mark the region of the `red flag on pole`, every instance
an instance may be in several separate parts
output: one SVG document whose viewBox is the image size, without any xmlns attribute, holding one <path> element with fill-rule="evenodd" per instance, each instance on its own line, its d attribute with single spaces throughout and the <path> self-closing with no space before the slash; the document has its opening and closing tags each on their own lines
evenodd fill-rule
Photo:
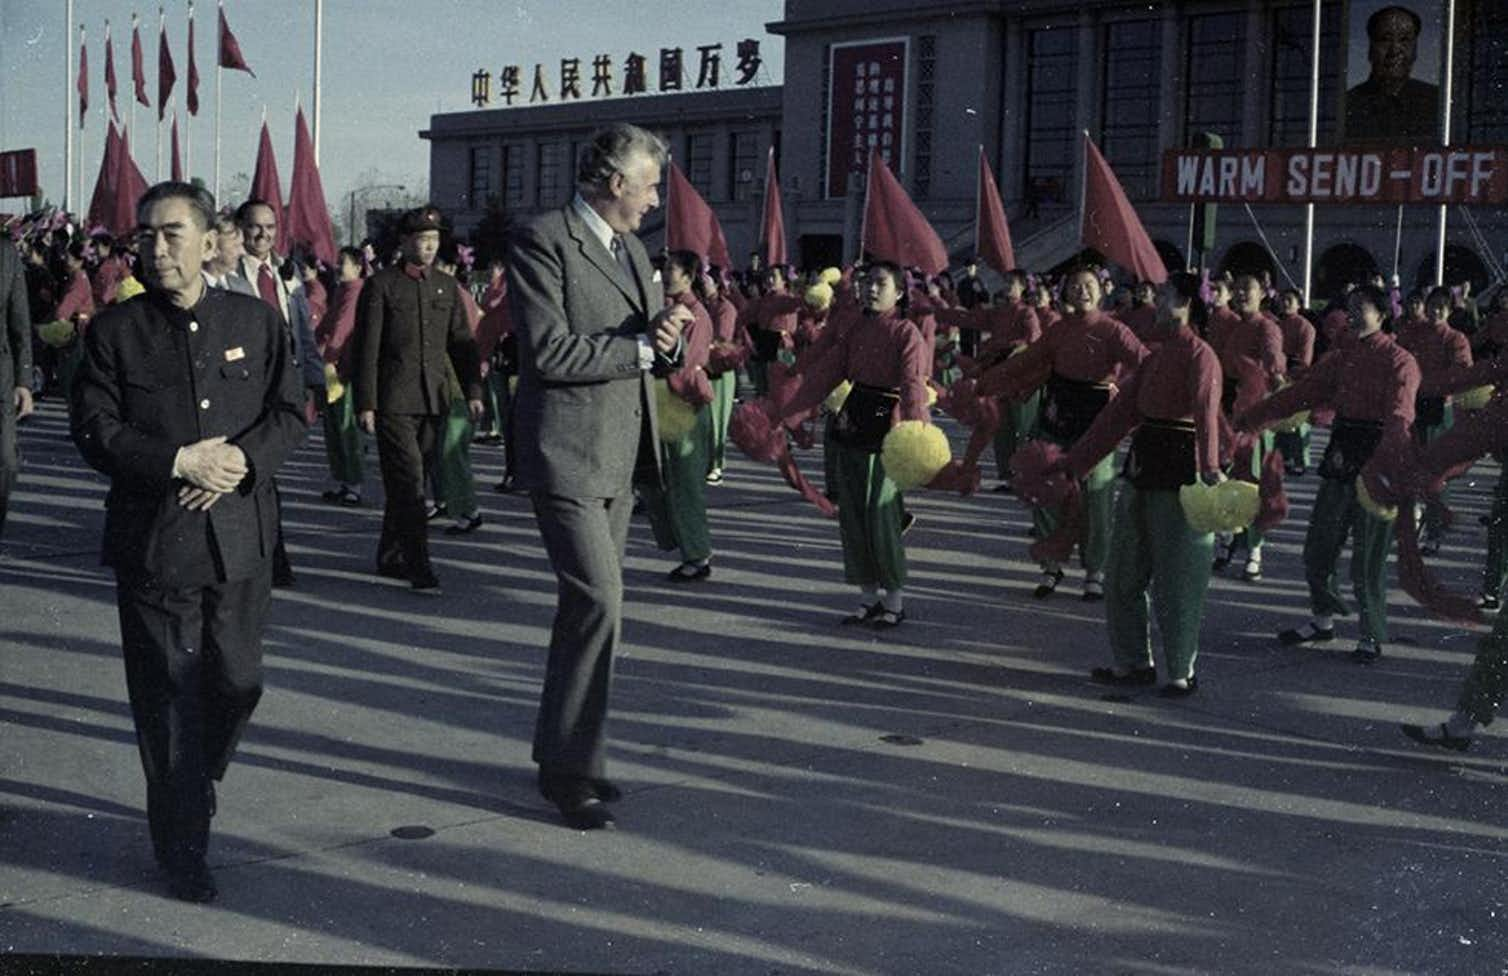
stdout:
<svg viewBox="0 0 1508 976">
<path fill-rule="evenodd" d="M 107 131 L 101 164 L 87 213 L 87 219 L 90 226 L 104 226 L 114 232 L 109 223 L 113 210 L 120 145 L 120 137 L 114 122 L 107 120 Z"/>
<path fill-rule="evenodd" d="M 877 258 L 894 262 L 904 267 L 915 266 L 930 275 L 942 273 L 948 267 L 948 257 L 942 241 L 892 173 L 878 151 L 871 149 L 862 240 L 864 250 Z"/>
<path fill-rule="evenodd" d="M 296 125 L 293 172 L 286 218 L 287 231 L 285 239 L 292 244 L 306 248 L 321 261 L 332 267 L 336 264 L 337 252 L 329 214 L 317 165 L 314 160 L 313 142 L 301 107 L 296 114 Z"/>
<path fill-rule="evenodd" d="M 105 30 L 105 67 L 104 72 L 107 95 L 110 108 L 110 115 L 112 119 L 118 119 L 119 115 L 116 102 L 117 94 L 117 81 L 114 62 L 113 50 L 108 21 Z"/>
<path fill-rule="evenodd" d="M 132 59 L 132 74 L 134 89 L 134 96 L 139 103 L 147 107 L 151 107 L 151 102 L 147 94 L 145 86 L 144 60 L 138 25 L 133 22 L 131 53 Z"/>
<path fill-rule="evenodd" d="M 274 242 L 274 249 L 280 253 L 280 244 L 284 237 L 286 221 L 277 166 L 267 124 L 264 119 L 262 126 L 250 193 L 250 198 L 260 200 L 271 206 L 278 222 L 278 235 Z"/>
<path fill-rule="evenodd" d="M 199 104 L 198 94 L 199 76 L 197 69 L 195 56 L 193 8 L 191 3 L 189 9 L 187 45 L 187 74 L 185 98 L 188 112 L 192 115 L 197 115 Z"/>
<path fill-rule="evenodd" d="M 79 98 L 79 127 L 83 129 L 88 107 L 88 77 L 87 48 L 84 38 L 83 27 L 80 31 L 80 45 L 79 64 L 76 85 Z"/>
<path fill-rule="evenodd" d="M 768 151 L 767 170 L 764 194 L 762 227 L 760 238 L 761 253 L 766 267 L 787 264 L 787 256 L 782 202 L 772 146 Z"/>
<path fill-rule="evenodd" d="M 163 120 L 168 102 L 176 80 L 176 73 L 168 42 L 165 25 L 160 30 L 158 53 L 158 107 L 159 121 Z"/>
<path fill-rule="evenodd" d="M 1099 251 L 1108 259 L 1135 274 L 1137 278 L 1155 283 L 1167 281 L 1167 269 L 1111 168 L 1086 132 L 1084 136 L 1084 193 L 1081 232 L 1082 245 Z"/>
<path fill-rule="evenodd" d="M 177 182 L 182 182 L 184 177 L 181 158 L 177 115 L 175 110 L 171 125 L 170 162 L 170 180 Z"/>
<path fill-rule="evenodd" d="M 236 39 L 229 27 L 222 6 L 219 10 L 218 51 L 217 62 L 219 67 L 245 71 L 255 77 L 254 73 L 247 64 Z"/>
<path fill-rule="evenodd" d="M 148 183 L 135 163 L 130 150 L 129 132 L 122 134 L 118 144 L 114 190 L 108 218 L 103 222 L 113 235 L 120 236 L 130 234 L 136 227 L 136 204 L 147 191 Z"/>
<path fill-rule="evenodd" d="M 725 268 L 732 267 L 722 229 L 715 213 L 686 178 L 677 164 L 671 161 L 668 179 L 666 213 L 666 246 L 672 250 L 686 250 L 696 253 L 706 262 Z"/>
<path fill-rule="evenodd" d="M 976 254 L 988 265 L 1002 274 L 1016 268 L 1012 241 L 1001 199 L 984 151 L 981 146 L 979 162 L 979 190 L 976 211 Z"/>
</svg>

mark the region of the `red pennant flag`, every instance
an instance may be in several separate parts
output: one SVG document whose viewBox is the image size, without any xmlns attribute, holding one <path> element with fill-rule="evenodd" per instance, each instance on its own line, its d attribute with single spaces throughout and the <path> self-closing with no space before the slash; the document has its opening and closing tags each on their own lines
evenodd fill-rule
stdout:
<svg viewBox="0 0 1508 976">
<path fill-rule="evenodd" d="M 696 253 L 706 262 L 725 268 L 732 267 L 723 232 L 715 213 L 686 178 L 676 163 L 672 160 L 668 177 L 666 246 L 672 250 L 686 250 Z"/>
<path fill-rule="evenodd" d="M 948 256 L 941 240 L 890 170 L 878 151 L 871 150 L 862 239 L 863 248 L 876 258 L 894 262 L 904 267 L 918 267 L 929 275 L 942 273 L 948 267 Z"/>
<path fill-rule="evenodd" d="M 147 191 L 149 185 L 135 163 L 130 150 L 129 133 L 123 133 L 118 146 L 114 193 L 109 217 L 104 223 L 113 235 L 120 236 L 130 234 L 136 227 L 136 204 Z"/>
<path fill-rule="evenodd" d="M 774 159 L 773 145 L 769 150 L 767 162 L 767 172 L 764 195 L 762 227 L 760 237 L 761 251 L 766 267 L 787 264 L 787 257 L 782 200 Z"/>
<path fill-rule="evenodd" d="M 176 80 L 176 72 L 168 44 L 165 24 L 160 30 L 158 53 L 158 107 L 159 121 L 163 120 L 167 104 Z"/>
<path fill-rule="evenodd" d="M 1165 282 L 1168 276 L 1166 267 L 1108 163 L 1086 133 L 1084 137 L 1084 161 L 1085 173 L 1081 241 L 1084 246 L 1095 249 L 1142 280 L 1158 283 Z"/>
<path fill-rule="evenodd" d="M 120 136 L 113 121 L 107 121 L 107 131 L 101 164 L 87 213 L 88 226 L 106 226 L 113 234 L 115 229 L 108 226 L 113 211 L 120 146 Z"/>
<path fill-rule="evenodd" d="M 268 127 L 264 120 L 262 126 L 250 193 L 250 198 L 260 200 L 271 206 L 278 222 L 278 233 L 274 242 L 274 250 L 281 254 L 280 244 L 283 239 L 286 222 L 280 186 L 280 179 Z"/>
<path fill-rule="evenodd" d="M 220 67 L 244 71 L 255 77 L 254 73 L 247 64 L 236 39 L 229 27 L 222 6 L 219 11 L 218 51 L 217 62 Z"/>
<path fill-rule="evenodd" d="M 197 115 L 199 107 L 198 88 L 200 79 L 197 69 L 195 56 L 193 8 L 191 3 L 189 9 L 187 47 L 187 62 L 188 66 L 185 97 L 187 110 L 192 115 Z"/>
<path fill-rule="evenodd" d="M 286 218 L 286 240 L 297 246 L 305 248 L 321 261 L 333 267 L 336 263 L 337 252 L 330 218 L 317 165 L 314 159 L 313 141 L 303 113 L 300 108 L 296 114 L 296 125 L 293 172 Z"/>
<path fill-rule="evenodd" d="M 117 81 L 114 62 L 113 49 L 108 22 L 107 21 L 105 33 L 105 82 L 111 118 L 118 119 L 119 115 L 116 102 L 117 94 Z"/>
<path fill-rule="evenodd" d="M 138 25 L 133 21 L 132 44 L 131 48 L 132 64 L 132 74 L 134 89 L 134 96 L 139 103 L 150 108 L 151 103 L 146 91 L 145 83 L 144 60 Z"/>
<path fill-rule="evenodd" d="M 88 107 L 88 86 L 87 48 L 84 38 L 84 33 L 81 26 L 80 34 L 81 40 L 80 45 L 79 64 L 76 85 L 79 98 L 79 127 L 83 129 Z"/>
<path fill-rule="evenodd" d="M 178 122 L 175 110 L 171 125 L 170 160 L 170 179 L 175 182 L 182 182 L 184 177 L 180 153 Z"/>
<path fill-rule="evenodd" d="M 976 254 L 988 265 L 1003 274 L 1016 268 L 1013 246 L 1002 202 L 982 146 L 979 161 L 979 190 L 976 211 Z"/>
</svg>

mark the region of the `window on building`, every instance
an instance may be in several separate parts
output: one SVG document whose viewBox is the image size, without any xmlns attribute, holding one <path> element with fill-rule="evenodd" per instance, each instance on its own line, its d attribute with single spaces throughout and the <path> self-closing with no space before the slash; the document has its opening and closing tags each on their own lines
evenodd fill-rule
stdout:
<svg viewBox="0 0 1508 976">
<path fill-rule="evenodd" d="M 686 135 L 686 156 L 685 169 L 688 181 L 707 201 L 712 199 L 713 158 L 715 142 L 713 133 L 693 132 Z"/>
<path fill-rule="evenodd" d="M 469 206 L 475 210 L 486 206 L 490 198 L 497 193 L 498 185 L 495 147 L 490 146 L 473 146 L 470 150 L 470 181 Z"/>
<path fill-rule="evenodd" d="M 1158 171 L 1161 68 L 1161 25 L 1159 21 L 1143 20 L 1107 24 L 1105 28 L 1101 147 L 1127 192 L 1134 197 L 1154 194 Z"/>
<path fill-rule="evenodd" d="M 1508 142 L 1508 80 L 1508 5 L 1484 1 L 1477 4 L 1471 35 L 1471 52 L 1469 58 L 1470 81 L 1467 86 L 1466 129 L 1463 140 L 1470 144 L 1500 144 Z"/>
<path fill-rule="evenodd" d="M 1305 5 L 1275 10 L 1272 40 L 1273 76 L 1269 139 L 1272 146 L 1307 146 L 1308 135 L 1312 57 L 1312 7 Z M 1320 85 L 1318 110 L 1318 142 L 1323 146 L 1333 139 L 1341 78 L 1341 58 L 1325 57 L 1320 60 Z M 1322 7 L 1320 51 L 1324 52 L 1339 51 L 1341 47 L 1340 24 L 1340 3 L 1328 2 Z"/>
<path fill-rule="evenodd" d="M 1076 112 L 1077 32 L 1072 26 L 1032 30 L 1028 35 L 1027 109 L 1026 128 L 1027 136 L 1025 186 L 1029 202 L 1060 202 L 1067 199 L 1066 187 L 1075 157 Z"/>
<path fill-rule="evenodd" d="M 547 142 L 538 145 L 537 186 L 536 204 L 540 206 L 555 206 L 564 202 L 565 172 L 565 157 L 568 147 L 567 143 Z"/>
<path fill-rule="evenodd" d="M 1201 132 L 1212 132 L 1220 136 L 1228 148 L 1242 144 L 1242 107 L 1247 80 L 1243 73 L 1245 50 L 1245 13 L 1225 13 L 1190 17 L 1188 21 L 1188 45 L 1187 96 L 1185 116 L 1186 137 Z"/>
<path fill-rule="evenodd" d="M 730 150 L 729 154 L 730 176 L 729 182 L 731 199 L 738 201 L 753 199 L 755 195 L 756 179 L 763 175 L 759 168 L 759 134 L 754 131 L 741 131 L 730 134 Z"/>
<path fill-rule="evenodd" d="M 502 146 L 502 171 L 504 202 L 505 207 L 510 208 L 525 206 L 524 189 L 524 155 L 520 146 L 516 145 Z"/>
</svg>

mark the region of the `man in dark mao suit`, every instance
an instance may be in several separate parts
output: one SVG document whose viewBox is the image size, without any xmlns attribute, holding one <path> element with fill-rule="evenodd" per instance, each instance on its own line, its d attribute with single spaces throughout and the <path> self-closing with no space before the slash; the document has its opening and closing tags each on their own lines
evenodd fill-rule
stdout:
<svg viewBox="0 0 1508 976">
<path fill-rule="evenodd" d="M 30 415 L 34 407 L 30 390 L 32 382 L 32 334 L 27 285 L 19 252 L 7 241 L 0 241 L 0 388 L 0 532 L 3 532 L 9 497 L 18 476 L 17 421 Z"/>
<path fill-rule="evenodd" d="M 621 631 L 622 567 L 635 476 L 660 478 L 652 376 L 678 366 L 682 350 L 680 331 L 691 315 L 681 306 L 665 311 L 660 281 L 635 233 L 644 215 L 659 204 L 657 188 L 666 153 L 663 141 L 636 126 L 618 124 L 597 132 L 578 160 L 578 192 L 568 206 L 533 219 L 511 234 L 508 263 L 510 312 L 517 330 L 520 364 L 515 406 L 517 485 L 529 491 L 547 553 L 558 580 L 558 600 L 533 748 L 541 793 L 558 807 L 568 826 L 580 829 L 612 828 L 615 819 L 606 804 L 620 793 L 605 777 L 605 724 L 613 656 Z"/>
<path fill-rule="evenodd" d="M 102 561 L 114 569 L 128 691 L 147 783 L 147 810 L 154 851 L 175 897 L 208 902 L 217 892 L 205 860 L 214 801 L 213 781 L 221 778 L 262 690 L 261 643 L 270 597 L 277 516 L 272 477 L 305 435 L 302 391 L 279 315 L 259 299 L 208 286 L 200 269 L 215 237 L 213 198 L 200 187 L 170 182 L 156 185 L 143 196 L 136 210 L 146 293 L 106 309 L 91 322 L 71 402 L 72 435 L 86 461 L 109 477 Z"/>
</svg>

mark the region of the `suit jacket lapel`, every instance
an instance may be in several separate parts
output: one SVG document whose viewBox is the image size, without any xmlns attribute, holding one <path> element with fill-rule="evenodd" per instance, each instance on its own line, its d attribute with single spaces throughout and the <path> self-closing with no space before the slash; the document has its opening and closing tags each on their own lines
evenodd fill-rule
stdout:
<svg viewBox="0 0 1508 976">
<path fill-rule="evenodd" d="M 583 255 L 595 266 L 642 312 L 645 308 L 642 285 L 630 281 L 622 268 L 600 241 L 587 227 L 569 204 L 566 209 L 566 220 L 568 232 L 577 243 Z M 637 271 L 639 267 L 632 257 L 633 252 L 630 247 L 629 253 Z"/>
</svg>

